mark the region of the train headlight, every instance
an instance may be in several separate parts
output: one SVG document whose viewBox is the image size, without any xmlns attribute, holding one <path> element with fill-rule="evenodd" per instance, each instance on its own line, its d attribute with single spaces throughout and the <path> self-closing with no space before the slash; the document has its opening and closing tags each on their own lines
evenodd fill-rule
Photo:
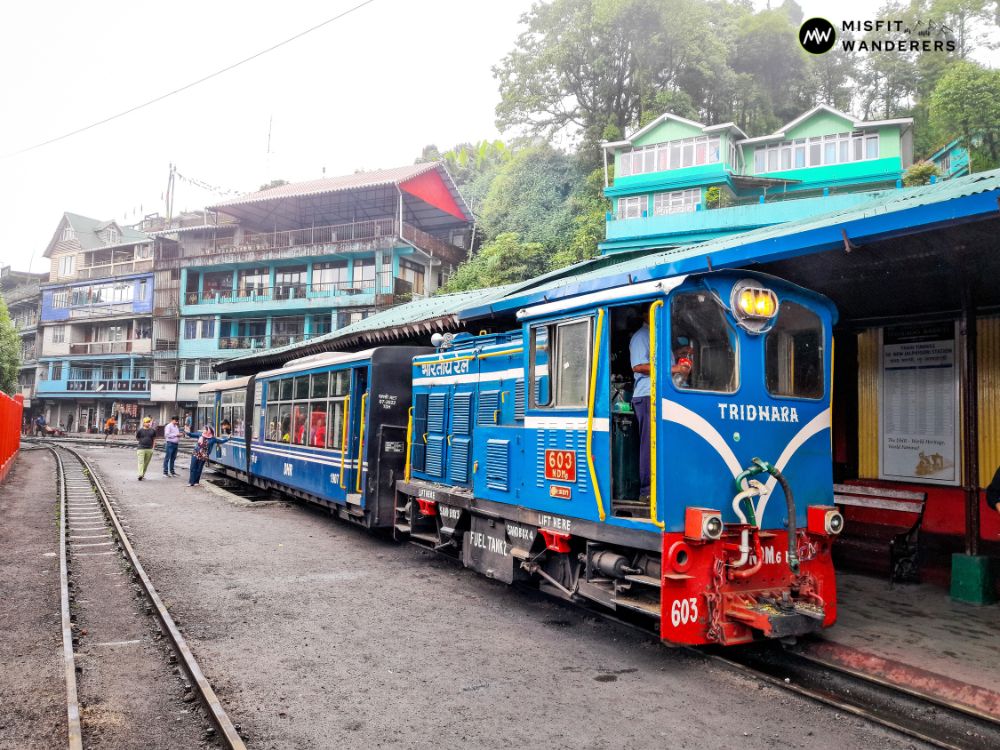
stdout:
<svg viewBox="0 0 1000 750">
<path fill-rule="evenodd" d="M 776 294 L 771 290 L 761 286 L 759 282 L 747 279 L 741 281 L 734 285 L 731 297 L 731 308 L 738 324 L 746 330 L 752 333 L 761 333 L 771 325 L 778 309 L 778 302 Z"/>
<path fill-rule="evenodd" d="M 694 540 L 704 540 L 713 541 L 718 539 L 722 536 L 724 529 L 720 511 L 702 508 L 687 507 L 685 517 L 685 537 Z"/>
<path fill-rule="evenodd" d="M 840 511 L 835 506 L 810 506 L 807 510 L 808 531 L 812 534 L 830 536 L 835 536 L 841 533 L 844 527 L 845 521 Z"/>
</svg>

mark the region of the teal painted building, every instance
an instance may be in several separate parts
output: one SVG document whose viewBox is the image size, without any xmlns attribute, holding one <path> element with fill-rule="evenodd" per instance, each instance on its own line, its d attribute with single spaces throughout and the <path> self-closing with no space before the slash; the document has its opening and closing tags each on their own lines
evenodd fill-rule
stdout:
<svg viewBox="0 0 1000 750">
<path fill-rule="evenodd" d="M 938 168 L 941 179 L 945 180 L 963 176 L 970 173 L 970 156 L 966 147 L 962 145 L 960 140 L 956 139 L 934 152 L 927 160 L 935 164 Z"/>
<path fill-rule="evenodd" d="M 149 232 L 164 246 L 163 260 L 157 264 L 158 313 L 176 318 L 175 342 L 158 377 L 166 386 L 176 381 L 176 402 L 184 408 L 195 400 L 198 385 L 215 377 L 211 369 L 219 360 L 305 341 L 336 331 L 379 311 L 410 300 L 431 296 L 466 256 L 473 216 L 441 163 L 426 163 L 273 187 L 210 207 L 206 212 Z"/>
<path fill-rule="evenodd" d="M 912 119 L 863 121 L 821 104 L 771 134 L 750 138 L 734 124 L 707 125 L 666 113 L 623 141 L 603 143 L 607 195 L 613 206 L 607 217 L 606 240 L 600 246 L 602 253 L 690 244 L 730 234 L 851 207 L 871 197 L 871 193 L 896 187 L 906 168 L 912 163 Z M 609 165 L 615 166 L 613 184 Z"/>
</svg>

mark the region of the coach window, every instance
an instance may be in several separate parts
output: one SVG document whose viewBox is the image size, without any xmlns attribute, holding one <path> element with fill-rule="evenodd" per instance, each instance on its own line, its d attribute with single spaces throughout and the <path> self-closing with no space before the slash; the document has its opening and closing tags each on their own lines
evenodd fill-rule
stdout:
<svg viewBox="0 0 1000 750">
<path fill-rule="evenodd" d="M 587 403 L 591 349 L 591 325 L 589 317 L 532 328 L 531 342 L 531 379 L 535 384 L 532 400 L 534 407 L 571 408 L 586 408 Z"/>
<path fill-rule="evenodd" d="M 291 378 L 285 378 L 280 381 L 280 401 L 291 401 L 293 394 L 293 382 Z"/>
<path fill-rule="evenodd" d="M 676 294 L 671 299 L 670 338 L 670 357 L 659 360 L 671 362 L 669 376 L 660 378 L 661 383 L 672 382 L 675 387 L 682 390 L 734 393 L 739 385 L 737 358 L 737 334 L 735 328 L 728 324 L 725 314 L 716 297 L 707 291 Z M 660 336 L 657 345 L 666 345 L 666 336 Z"/>
<path fill-rule="evenodd" d="M 768 392 L 774 396 L 818 399 L 822 397 L 824 392 L 823 351 L 823 326 L 818 315 L 800 304 L 787 300 L 781 302 L 776 323 L 770 332 L 766 334 L 765 347 L 765 376 Z"/>
</svg>

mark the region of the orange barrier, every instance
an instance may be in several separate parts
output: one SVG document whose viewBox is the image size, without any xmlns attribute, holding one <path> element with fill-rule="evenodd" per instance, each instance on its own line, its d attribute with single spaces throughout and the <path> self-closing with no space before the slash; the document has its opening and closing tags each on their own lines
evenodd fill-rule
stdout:
<svg viewBox="0 0 1000 750">
<path fill-rule="evenodd" d="M 23 397 L 19 395 L 12 398 L 0 392 L 0 482 L 2 482 L 12 466 L 20 447 L 23 405 Z"/>
</svg>

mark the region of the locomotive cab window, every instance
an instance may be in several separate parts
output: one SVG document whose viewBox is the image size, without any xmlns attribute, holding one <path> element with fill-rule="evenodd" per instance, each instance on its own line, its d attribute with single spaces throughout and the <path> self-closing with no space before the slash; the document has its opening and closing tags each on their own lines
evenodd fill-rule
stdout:
<svg viewBox="0 0 1000 750">
<path fill-rule="evenodd" d="M 534 407 L 562 408 L 586 408 L 587 404 L 591 350 L 591 322 L 589 317 L 534 327 L 531 331 L 530 380 L 534 385 L 531 401 Z"/>
<path fill-rule="evenodd" d="M 787 300 L 781 302 L 776 323 L 766 336 L 765 347 L 765 378 L 768 392 L 773 396 L 820 399 L 824 392 L 823 353 L 823 326 L 818 315 L 800 304 Z"/>
<path fill-rule="evenodd" d="M 737 332 L 728 324 L 725 314 L 716 299 L 706 291 L 675 294 L 670 303 L 670 333 L 671 337 L 670 378 L 677 388 L 683 390 L 731 393 L 736 391 L 739 384 L 737 362 Z"/>
</svg>

